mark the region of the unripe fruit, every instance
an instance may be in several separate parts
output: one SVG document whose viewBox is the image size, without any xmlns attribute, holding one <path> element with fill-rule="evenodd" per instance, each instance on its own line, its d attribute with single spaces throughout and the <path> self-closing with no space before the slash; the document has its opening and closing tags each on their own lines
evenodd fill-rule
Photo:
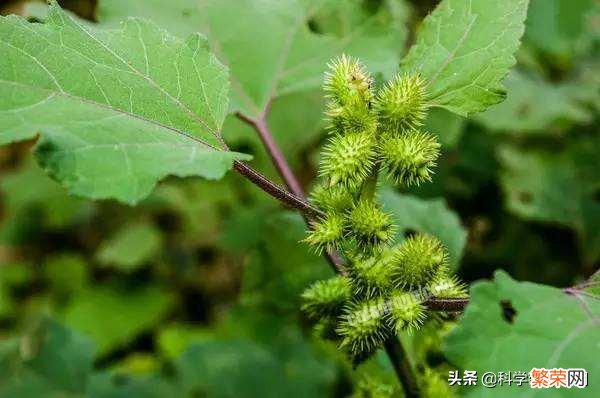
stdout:
<svg viewBox="0 0 600 398">
<path fill-rule="evenodd" d="M 392 260 L 393 262 L 392 253 L 389 249 L 385 249 L 379 254 L 364 259 L 360 255 L 351 261 L 351 265 L 348 268 L 348 277 L 350 278 L 352 287 L 356 296 L 369 298 L 386 295 L 392 289 L 392 282 L 391 275 L 393 271 Z"/>
<path fill-rule="evenodd" d="M 301 309 L 307 313 L 312 319 L 319 319 L 322 317 L 336 316 L 340 314 L 344 306 L 351 296 L 351 289 L 347 278 L 341 276 L 337 276 L 330 279 L 316 282 L 303 292 L 302 296 L 303 302 Z"/>
<path fill-rule="evenodd" d="M 384 299 L 379 298 L 351 304 L 341 318 L 337 331 L 343 338 L 341 346 L 348 349 L 354 356 L 363 353 L 369 353 L 383 343 L 389 334 L 389 330 L 384 320 L 386 309 L 386 304 Z"/>
<path fill-rule="evenodd" d="M 429 294 L 441 298 L 462 298 L 467 297 L 467 293 L 466 286 L 462 283 L 454 276 L 448 274 L 446 269 L 443 269 L 437 273 L 431 281 L 427 285 L 427 290 Z"/>
<path fill-rule="evenodd" d="M 405 186 L 418 185 L 422 182 L 431 180 L 432 170 L 436 166 L 436 161 L 439 155 L 440 146 L 435 136 L 429 133 L 412 130 L 401 133 L 398 137 L 392 137 L 384 139 L 381 146 L 380 153 L 382 157 L 382 164 L 395 184 Z"/>
<path fill-rule="evenodd" d="M 343 213 L 353 206 L 354 199 L 351 193 L 343 187 L 338 185 L 331 187 L 324 185 L 319 185 L 312 190 L 311 197 L 311 202 L 321 209 L 329 213 L 330 212 Z"/>
<path fill-rule="evenodd" d="M 447 265 L 447 254 L 445 249 L 439 240 L 431 236 L 420 234 L 407 239 L 399 246 L 394 249 L 394 264 L 393 281 L 396 287 L 412 289 L 421 287 L 427 283 L 443 268 Z"/>
<path fill-rule="evenodd" d="M 329 251 L 338 247 L 344 234 L 344 219 L 340 214 L 334 213 L 330 213 L 318 222 L 313 223 L 313 228 L 304 240 L 307 243 L 319 254 L 324 251 Z"/>
<path fill-rule="evenodd" d="M 404 330 L 408 331 L 410 333 L 420 328 L 424 321 L 426 316 L 425 309 L 421 303 L 419 297 L 409 292 L 396 292 L 389 298 L 389 314 L 388 319 L 391 327 L 397 334 Z"/>
<path fill-rule="evenodd" d="M 388 131 L 395 131 L 399 132 L 410 129 L 415 129 L 421 126 L 426 115 L 427 106 L 425 102 L 425 82 L 418 74 L 410 75 L 406 74 L 404 75 L 399 75 L 380 90 L 374 102 L 374 108 L 378 115 L 381 123 Z"/>
<path fill-rule="evenodd" d="M 393 223 L 390 215 L 382 211 L 378 205 L 374 201 L 364 200 L 360 200 L 351 211 L 347 214 L 346 225 L 347 234 L 354 239 L 359 249 L 364 250 L 371 249 L 377 245 L 388 242 L 393 237 Z"/>
<path fill-rule="evenodd" d="M 357 59 L 343 55 L 333 61 L 328 65 L 329 71 L 325 73 L 324 89 L 329 99 L 341 106 L 345 106 L 354 101 L 359 101 L 366 105 L 371 101 L 373 96 L 371 88 L 372 84 L 372 79 L 370 75 L 360 63 Z"/>
<path fill-rule="evenodd" d="M 330 139 L 329 144 L 325 147 L 322 160 L 320 173 L 330 178 L 330 186 L 341 184 L 351 190 L 356 190 L 368 177 L 374 164 L 375 148 L 376 141 L 373 136 L 361 134 L 353 134 L 342 136 L 338 135 Z"/>
</svg>

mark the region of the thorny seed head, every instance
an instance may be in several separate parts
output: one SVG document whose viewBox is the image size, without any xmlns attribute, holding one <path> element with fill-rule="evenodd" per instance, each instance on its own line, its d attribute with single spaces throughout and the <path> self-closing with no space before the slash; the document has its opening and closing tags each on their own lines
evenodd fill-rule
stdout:
<svg viewBox="0 0 600 398">
<path fill-rule="evenodd" d="M 361 302 L 352 303 L 345 309 L 345 313 L 341 317 L 337 331 L 343 338 L 340 346 L 349 350 L 351 354 L 369 353 L 382 344 L 389 335 L 389 330 L 384 320 L 386 304 L 384 299 L 379 298 Z"/>
<path fill-rule="evenodd" d="M 395 266 L 393 274 L 393 280 L 396 287 L 401 289 L 404 288 L 415 289 L 423 286 L 427 283 L 438 273 L 440 269 L 446 266 L 448 261 L 448 255 L 442 243 L 437 239 L 431 236 L 423 234 L 419 234 L 408 238 L 400 245 L 395 248 L 394 260 Z"/>
<path fill-rule="evenodd" d="M 329 71 L 325 73 L 324 89 L 329 99 L 333 102 L 340 106 L 347 106 L 350 102 L 357 101 L 367 105 L 373 97 L 372 88 L 372 78 L 368 72 L 358 60 L 354 58 L 344 55 L 334 60 L 328 65 Z"/>
<path fill-rule="evenodd" d="M 339 183 L 353 191 L 359 188 L 362 183 L 368 178 L 374 164 L 376 139 L 372 136 L 361 134 L 352 134 L 343 136 L 338 135 L 331 138 L 329 144 L 324 148 L 320 171 L 321 175 L 328 176 L 330 185 L 333 186 Z"/>
<path fill-rule="evenodd" d="M 337 213 L 329 213 L 319 221 L 312 224 L 313 228 L 304 240 L 307 243 L 314 249 L 316 253 L 321 254 L 324 250 L 329 251 L 337 248 L 341 242 L 344 232 L 344 219 L 342 215 Z"/>
<path fill-rule="evenodd" d="M 386 243 L 393 237 L 394 229 L 391 216 L 383 211 L 375 201 L 367 200 L 360 200 L 347 215 L 346 224 L 346 230 L 348 235 L 354 239 L 360 250 L 369 250 L 382 243 Z"/>
<path fill-rule="evenodd" d="M 348 269 L 348 273 L 355 296 L 369 298 L 385 296 L 392 289 L 391 274 L 393 271 L 393 253 L 389 248 L 385 248 L 381 252 L 366 258 L 362 256 L 355 256 L 350 262 Z"/>
<path fill-rule="evenodd" d="M 346 303 L 351 298 L 351 288 L 348 279 L 342 276 L 337 276 L 329 279 L 316 282 L 303 292 L 302 296 L 303 302 L 301 309 L 314 319 L 318 319 L 325 317 L 338 316 Z"/>
<path fill-rule="evenodd" d="M 410 333 L 419 329 L 426 317 L 425 309 L 421 302 L 419 297 L 409 292 L 396 292 L 389 298 L 389 314 L 388 319 L 390 326 L 397 334 L 404 330 L 408 331 Z"/>
<path fill-rule="evenodd" d="M 374 108 L 378 115 L 381 124 L 389 131 L 395 131 L 399 132 L 409 129 L 415 129 L 421 126 L 426 115 L 427 106 L 425 101 L 426 93 L 425 89 L 426 84 L 419 74 L 405 74 L 403 75 L 398 75 L 384 87 L 380 90 L 374 102 Z"/>
<path fill-rule="evenodd" d="M 426 286 L 428 292 L 432 295 L 441 298 L 462 298 L 467 297 L 467 287 L 455 276 L 449 274 L 447 269 L 442 268 Z"/>
<path fill-rule="evenodd" d="M 342 106 L 332 102 L 328 104 L 326 113 L 329 123 L 329 132 L 343 135 L 356 133 L 375 134 L 377 127 L 377 118 L 366 104 L 358 100 L 350 100 L 346 105 Z"/>
<path fill-rule="evenodd" d="M 382 164 L 395 184 L 405 186 L 418 185 L 422 182 L 427 181 L 431 181 L 432 169 L 436 166 L 436 161 L 439 155 L 440 146 L 435 136 L 429 133 L 413 130 L 402 132 L 398 137 L 391 137 L 383 140 L 380 151 L 382 158 Z"/>
<path fill-rule="evenodd" d="M 342 213 L 352 207 L 354 199 L 351 193 L 342 186 L 338 185 L 330 187 L 325 185 L 318 185 L 313 190 L 311 194 L 311 202 L 315 204 L 318 207 L 326 212 L 331 212 Z"/>
</svg>

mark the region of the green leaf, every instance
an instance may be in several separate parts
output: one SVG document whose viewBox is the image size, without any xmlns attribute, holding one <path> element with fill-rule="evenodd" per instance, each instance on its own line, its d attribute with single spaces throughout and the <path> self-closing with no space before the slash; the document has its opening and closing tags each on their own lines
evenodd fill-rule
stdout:
<svg viewBox="0 0 600 398">
<path fill-rule="evenodd" d="M 563 64 L 575 55 L 584 52 L 591 43 L 593 38 L 598 33 L 593 31 L 594 27 L 592 19 L 593 7 L 598 7 L 597 3 L 592 0 L 581 0 L 574 2 L 567 0 L 532 0 L 526 23 L 527 27 L 525 32 L 524 43 L 530 45 L 543 52 L 550 55 Z M 596 17 L 598 12 L 596 8 Z"/>
<path fill-rule="evenodd" d="M 66 309 L 63 317 L 65 324 L 77 331 L 91 338 L 98 348 L 98 354 L 102 355 L 128 342 L 140 333 L 149 329 L 162 320 L 170 308 L 173 300 L 170 296 L 154 285 L 147 285 L 139 288 L 127 290 L 100 286 L 87 290 L 79 296 L 73 298 Z"/>
<path fill-rule="evenodd" d="M 581 104 L 577 96 L 579 90 L 585 89 L 582 84 L 572 83 L 565 83 L 558 85 L 553 85 L 542 80 L 533 78 L 513 70 L 505 80 L 508 93 L 506 101 L 492 107 L 474 118 L 491 131 L 497 131 L 517 134 L 522 133 L 533 133 L 544 134 L 559 133 L 572 124 L 583 124 L 592 121 L 592 116 L 585 106 Z"/>
<path fill-rule="evenodd" d="M 11 339 L 3 341 L 0 345 L 0 397 L 26 397 L 30 398 L 55 397 L 69 397 L 84 396 L 89 373 L 92 369 L 92 346 L 88 340 L 65 329 L 54 321 L 45 318 L 29 333 L 25 334 L 21 339 Z"/>
<path fill-rule="evenodd" d="M 113 266 L 122 271 L 130 272 L 136 269 L 143 265 L 159 253 L 162 245 L 162 237 L 159 230 L 155 228 L 151 223 L 141 222 L 136 224 L 124 226 L 105 242 L 101 245 L 96 254 L 98 261 L 106 266 Z"/>
<path fill-rule="evenodd" d="M 253 208 L 238 212 L 227 222 L 222 238 L 222 245 L 231 250 L 245 250 L 249 253 L 244 269 L 240 301 L 247 306 L 264 306 L 271 311 L 278 310 L 289 315 L 299 310 L 300 295 L 309 284 L 317 280 L 329 277 L 333 274 L 322 257 L 310 252 L 306 246 L 298 243 L 306 236 L 306 224 L 299 214 L 274 211 L 273 207 L 259 208 Z M 286 230 L 285 234 L 279 233 Z"/>
<path fill-rule="evenodd" d="M 390 77 L 396 67 L 406 34 L 404 26 L 407 10 L 396 0 L 385 1 L 376 11 L 367 15 L 361 13 L 343 34 L 327 18 L 325 33 L 319 34 L 308 29 L 312 16 L 318 22 L 320 17 L 335 12 L 342 13 L 350 5 L 336 0 L 265 0 L 258 2 L 251 0 L 204 0 L 197 2 L 190 0 L 174 0 L 167 9 L 159 0 L 150 1 L 126 2 L 111 0 L 101 0 L 100 5 L 99 20 L 110 24 L 129 15 L 152 17 L 161 26 L 180 34 L 198 30 L 206 34 L 214 52 L 231 69 L 232 111 L 238 111 L 251 118 L 261 118 L 271 101 L 281 95 L 321 87 L 324 67 L 330 59 L 344 52 L 360 58 L 371 71 Z"/>
<path fill-rule="evenodd" d="M 208 50 L 206 41 L 198 35 L 192 35 L 185 41 L 174 38 L 151 23 L 140 19 L 128 19 L 119 30 L 103 31 L 84 26 L 64 13 L 57 5 L 52 4 L 46 24 L 32 24 L 19 17 L 11 16 L 0 18 L 0 46 L 3 56 L 0 60 L 0 84 L 3 94 L 0 100 L 0 144 L 31 138 L 39 132 L 41 137 L 36 147 L 37 159 L 49 173 L 75 194 L 92 198 L 114 198 L 132 204 L 148 195 L 158 180 L 170 174 L 181 176 L 197 175 L 211 179 L 221 178 L 235 159 L 248 159 L 245 155 L 226 151 L 220 139 L 220 128 L 227 113 L 227 71 Z"/>
<path fill-rule="evenodd" d="M 87 286 L 89 278 L 88 264 L 85 259 L 81 255 L 76 253 L 65 252 L 48 257 L 44 264 L 44 277 L 51 289 L 51 293 L 59 298 L 63 298 L 67 296 L 78 294 Z"/>
<path fill-rule="evenodd" d="M 600 148 L 600 140 L 595 139 L 580 139 L 576 144 L 559 151 L 523 151 L 514 147 L 506 146 L 500 148 L 499 155 L 502 166 L 500 177 L 501 184 L 506 196 L 506 205 L 510 211 L 526 219 L 549 223 L 556 223 L 570 227 L 577 231 L 584 251 L 586 263 L 593 264 L 600 256 L 600 202 L 596 193 L 599 186 L 597 171 L 600 166 L 600 161 L 597 155 Z"/>
<path fill-rule="evenodd" d="M 81 218 L 85 218 L 94 212 L 92 204 L 69 196 L 65 189 L 55 182 L 47 178 L 37 164 L 28 161 L 18 169 L 0 176 L 0 190 L 3 200 L 5 212 L 5 216 L 0 227 L 0 240 L 7 243 L 18 244 L 36 240 L 41 232 L 47 229 L 53 230 L 65 228 L 73 224 Z"/>
<path fill-rule="evenodd" d="M 445 352 L 449 360 L 462 369 L 477 370 L 480 377 L 484 372 L 529 371 L 533 368 L 585 368 L 589 376 L 589 386 L 584 389 L 564 389 L 540 390 L 538 395 L 527 385 L 522 387 L 510 386 L 487 388 L 480 385 L 463 389 L 466 397 L 529 397 L 533 396 L 574 397 L 591 397 L 600 395 L 600 386 L 594 378 L 600 371 L 598 336 L 600 332 L 600 300 L 579 293 L 567 294 L 559 289 L 527 282 L 517 282 L 501 271 L 497 271 L 493 282 L 478 282 L 471 287 L 470 302 L 459 324 L 446 339 Z"/>
<path fill-rule="evenodd" d="M 524 30 L 524 22 L 527 10 L 528 0 L 444 0 L 438 6 L 424 21 L 418 33 L 416 42 L 401 65 L 404 71 L 419 72 L 428 82 L 428 101 L 431 105 L 442 107 L 464 116 L 484 110 L 488 107 L 503 100 L 505 95 L 501 82 L 510 67 L 515 64 L 514 54 L 518 47 Z"/>
<path fill-rule="evenodd" d="M 441 143 L 444 149 L 450 149 L 456 147 L 464 131 L 466 119 L 460 116 L 450 112 L 442 108 L 433 108 L 427 113 L 427 117 L 425 121 L 425 129 L 430 132 L 438 135 L 440 143 Z"/>
<path fill-rule="evenodd" d="M 456 269 L 460 261 L 465 244 L 467 235 L 466 231 L 462 226 L 456 213 L 449 209 L 443 199 L 422 199 L 409 195 L 400 194 L 391 189 L 386 189 L 381 194 L 380 199 L 386 211 L 391 213 L 395 224 L 398 228 L 397 233 L 397 241 L 399 242 L 403 240 L 407 232 L 416 232 L 425 233 L 435 236 L 445 245 L 449 252 L 451 266 Z"/>
</svg>

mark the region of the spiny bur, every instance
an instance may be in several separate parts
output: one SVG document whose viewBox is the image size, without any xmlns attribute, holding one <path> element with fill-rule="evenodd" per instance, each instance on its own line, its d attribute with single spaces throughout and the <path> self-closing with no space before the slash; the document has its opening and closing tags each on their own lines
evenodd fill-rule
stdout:
<svg viewBox="0 0 600 398">
<path fill-rule="evenodd" d="M 348 214 L 346 222 L 346 228 L 348 236 L 353 238 L 360 250 L 369 250 L 382 243 L 387 243 L 393 236 L 394 228 L 390 214 L 383 212 L 379 205 L 373 201 L 364 200 L 360 200 Z"/>
<path fill-rule="evenodd" d="M 441 298 L 462 298 L 467 297 L 467 290 L 465 285 L 459 281 L 457 277 L 453 275 L 448 275 L 447 269 L 442 269 L 427 285 L 427 291 L 432 295 Z"/>
<path fill-rule="evenodd" d="M 342 240 L 344 232 L 344 226 L 345 222 L 342 215 L 335 213 L 329 213 L 322 219 L 312 224 L 313 229 L 309 233 L 309 235 L 303 240 L 307 243 L 319 254 L 325 251 L 329 251 L 338 248 Z"/>
<path fill-rule="evenodd" d="M 370 353 L 382 344 L 389 335 L 389 330 L 383 315 L 385 313 L 386 303 L 383 297 L 350 304 L 345 310 L 345 312 L 341 317 L 337 330 L 338 334 L 343 337 L 340 347 L 346 348 L 354 355 L 365 353 Z"/>
<path fill-rule="evenodd" d="M 336 316 L 340 314 L 347 302 L 351 297 L 351 288 L 347 278 L 341 276 L 337 276 L 326 280 L 316 282 L 302 294 L 303 304 L 301 308 L 304 311 L 312 318 L 317 319 L 324 317 Z"/>
<path fill-rule="evenodd" d="M 346 189 L 342 186 L 338 185 L 331 187 L 327 185 L 319 185 L 314 188 L 311 194 L 311 202 L 321 209 L 327 212 L 343 213 L 352 207 L 354 200 L 353 195 Z"/>
<path fill-rule="evenodd" d="M 341 106 L 349 105 L 349 103 L 359 101 L 364 103 L 368 103 L 372 100 L 373 94 L 371 89 L 372 83 L 372 78 L 370 74 L 358 60 L 344 55 L 328 64 L 329 70 L 325 73 L 324 90 L 328 98 L 334 103 Z"/>
<path fill-rule="evenodd" d="M 351 260 L 351 265 L 348 270 L 348 277 L 349 277 L 356 296 L 369 298 L 386 295 L 392 289 L 391 276 L 393 270 L 392 261 L 393 263 L 392 252 L 386 248 L 380 254 L 365 259 L 361 256 L 357 256 Z"/>
<path fill-rule="evenodd" d="M 388 83 L 379 92 L 374 102 L 374 108 L 379 118 L 380 122 L 389 131 L 400 131 L 412 129 L 416 129 L 422 125 L 426 115 L 427 106 L 425 101 L 426 93 L 426 84 L 419 74 L 406 74 L 402 75 L 397 75 L 392 81 Z"/>
<path fill-rule="evenodd" d="M 439 270 L 447 265 L 448 257 L 446 250 L 439 240 L 431 236 L 423 234 L 419 234 L 408 238 L 400 245 L 395 248 L 394 259 L 395 267 L 392 276 L 394 284 L 399 288 L 403 288 L 414 289 L 423 286 L 427 283 L 437 274 Z"/>
<path fill-rule="evenodd" d="M 420 328 L 426 317 L 425 308 L 421 302 L 420 297 L 410 292 L 396 292 L 389 298 L 389 313 L 388 320 L 392 329 L 397 333 L 405 330 L 411 333 Z"/>
<path fill-rule="evenodd" d="M 398 137 L 389 137 L 383 141 L 380 148 L 380 152 L 382 159 L 382 164 L 395 184 L 405 186 L 418 185 L 423 182 L 427 181 L 431 181 L 432 170 L 435 166 L 440 152 L 440 146 L 435 136 L 429 133 L 415 130 L 403 131 Z"/>
<path fill-rule="evenodd" d="M 329 177 L 330 186 L 341 184 L 353 191 L 359 188 L 364 181 L 368 178 L 374 164 L 375 148 L 376 142 L 373 136 L 362 134 L 351 134 L 349 135 L 337 135 L 331 138 L 329 143 L 324 149 L 321 164 L 320 174 Z"/>
</svg>

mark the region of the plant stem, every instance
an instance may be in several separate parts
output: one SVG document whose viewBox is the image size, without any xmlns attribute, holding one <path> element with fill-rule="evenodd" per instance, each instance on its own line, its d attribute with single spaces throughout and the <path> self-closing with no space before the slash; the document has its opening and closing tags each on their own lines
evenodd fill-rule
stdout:
<svg viewBox="0 0 600 398">
<path fill-rule="evenodd" d="M 398 338 L 394 337 L 384 343 L 386 352 L 394 368 L 396 374 L 399 379 L 404 390 L 404 396 L 407 398 L 415 398 L 420 396 L 419 388 L 411 365 L 405 350 Z"/>
<path fill-rule="evenodd" d="M 285 184 L 295 196 L 295 198 L 300 200 L 304 209 L 310 209 L 310 211 L 303 211 L 303 215 L 308 226 L 311 227 L 316 218 L 324 215 L 321 211 L 311 206 L 306 200 L 305 194 L 298 180 L 288 164 L 286 159 L 270 132 L 264 115 L 256 119 L 251 119 L 238 112 L 237 116 L 250 125 L 257 131 L 266 149 Z M 335 273 L 345 274 L 345 270 L 342 258 L 339 253 L 327 251 L 325 254 L 328 261 Z M 295 207 L 292 202 L 285 202 Z M 261 175 L 260 176 L 270 182 L 267 178 Z M 258 173 L 251 169 L 256 175 Z M 247 169 L 250 166 L 245 165 Z"/>
</svg>

